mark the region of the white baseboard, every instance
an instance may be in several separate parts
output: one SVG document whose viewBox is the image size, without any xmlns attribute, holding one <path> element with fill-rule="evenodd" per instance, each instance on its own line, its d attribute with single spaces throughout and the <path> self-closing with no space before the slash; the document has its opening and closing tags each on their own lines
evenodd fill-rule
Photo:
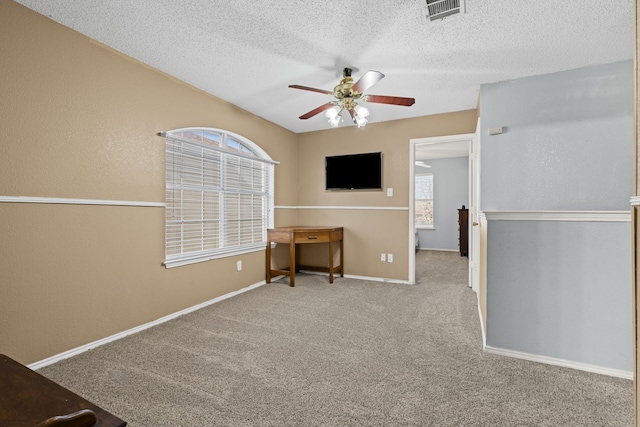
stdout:
<svg viewBox="0 0 640 427">
<path fill-rule="evenodd" d="M 480 327 L 482 335 L 482 340 L 483 350 L 487 351 L 486 350 L 487 347 L 486 342 L 486 333 L 485 333 L 483 317 L 481 308 L 480 304 L 480 300 L 478 297 L 478 311 L 480 323 Z"/>
<path fill-rule="evenodd" d="M 369 281 L 375 281 L 387 283 L 404 284 L 410 285 L 411 283 L 409 281 L 405 280 L 394 279 L 384 278 L 375 277 L 363 276 L 350 275 L 346 275 L 343 277 L 354 279 Z"/>
<path fill-rule="evenodd" d="M 389 283 L 406 284 L 412 284 L 408 281 L 404 280 L 375 277 L 364 276 L 352 275 L 345 274 L 344 277 L 352 279 L 368 281 L 373 281 Z M 320 275 L 329 276 L 329 274 L 325 272 L 312 271 L 306 270 L 300 270 L 300 272 L 307 274 L 313 274 Z M 341 276 L 334 274 L 334 279 Z"/>
<path fill-rule="evenodd" d="M 594 365 L 546 356 L 532 354 L 511 350 L 497 348 L 485 345 L 485 351 L 492 354 L 510 357 L 542 363 L 556 366 L 560 366 L 599 374 L 626 379 L 633 380 L 634 375 L 632 371 L 627 371 L 598 366 Z"/>
<path fill-rule="evenodd" d="M 94 348 L 117 340 L 171 320 L 181 316 L 198 310 L 205 307 L 232 297 L 256 288 L 265 285 L 266 281 L 262 281 L 241 289 L 234 291 L 213 299 L 185 309 L 168 315 L 153 321 L 113 335 L 84 345 L 47 358 L 27 366 L 32 370 L 36 370 L 60 361 L 77 355 Z M 271 279 L 276 280 L 277 278 Z"/>
<path fill-rule="evenodd" d="M 430 251 L 434 251 L 451 252 L 459 252 L 459 249 L 442 249 L 434 248 L 420 247 L 419 250 Z"/>
</svg>

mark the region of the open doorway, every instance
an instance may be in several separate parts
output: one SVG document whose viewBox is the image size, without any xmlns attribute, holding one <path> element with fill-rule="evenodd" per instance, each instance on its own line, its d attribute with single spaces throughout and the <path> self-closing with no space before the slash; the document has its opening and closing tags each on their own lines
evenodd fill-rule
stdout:
<svg viewBox="0 0 640 427">
<path fill-rule="evenodd" d="M 479 255 L 474 250 L 473 234 L 470 226 L 474 218 L 472 214 L 474 208 L 473 203 L 477 198 L 477 188 L 472 177 L 476 174 L 473 152 L 475 133 L 440 137 L 422 138 L 410 140 L 410 177 L 409 234 L 412 247 L 409 258 L 409 282 L 415 284 L 416 254 L 419 249 L 459 251 L 458 242 L 458 226 L 457 209 L 461 209 L 463 204 L 469 210 L 468 249 L 470 269 L 470 286 L 472 286 L 472 260 Z"/>
</svg>

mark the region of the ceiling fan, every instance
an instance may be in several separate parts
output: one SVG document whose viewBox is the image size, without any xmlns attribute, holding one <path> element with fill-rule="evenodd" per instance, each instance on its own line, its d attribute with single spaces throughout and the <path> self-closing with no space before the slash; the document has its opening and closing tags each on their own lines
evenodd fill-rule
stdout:
<svg viewBox="0 0 640 427">
<path fill-rule="evenodd" d="M 298 85 L 289 85 L 290 88 L 305 90 L 324 94 L 333 95 L 336 99 L 320 106 L 299 117 L 300 119 L 305 120 L 326 110 L 325 116 L 329 118 L 329 122 L 333 127 L 337 127 L 342 119 L 341 114 L 344 110 L 348 111 L 353 121 L 358 127 L 362 127 L 366 125 L 369 112 L 365 107 L 359 105 L 357 101 L 364 101 L 368 102 L 404 106 L 412 106 L 415 102 L 415 98 L 410 98 L 379 95 L 370 95 L 362 93 L 366 90 L 385 77 L 381 72 L 371 70 L 366 72 L 355 84 L 351 75 L 352 69 L 348 68 L 344 68 L 343 73 L 343 78 L 333 91 Z"/>
</svg>

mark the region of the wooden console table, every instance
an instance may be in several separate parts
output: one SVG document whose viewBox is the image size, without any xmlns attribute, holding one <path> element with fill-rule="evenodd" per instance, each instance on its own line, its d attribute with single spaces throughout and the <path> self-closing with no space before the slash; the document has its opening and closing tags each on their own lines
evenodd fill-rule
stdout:
<svg viewBox="0 0 640 427">
<path fill-rule="evenodd" d="M 126 422 L 32 370 L 5 355 L 0 355 L 0 426 L 23 427 L 126 427 Z"/>
<path fill-rule="evenodd" d="M 333 283 L 334 273 L 339 273 L 344 278 L 343 227 L 287 226 L 289 227 L 279 227 L 267 230 L 266 263 L 266 283 L 270 283 L 273 276 L 281 274 L 286 275 L 290 277 L 290 286 L 295 287 L 295 273 L 301 269 L 316 271 L 329 272 L 329 283 Z M 316 244 L 319 243 L 329 243 L 329 267 L 316 267 L 296 265 L 296 244 Z M 271 269 L 271 243 L 282 243 L 289 244 L 290 265 L 289 270 L 277 270 Z M 334 267 L 333 243 L 339 240 L 340 250 L 340 264 Z"/>
</svg>

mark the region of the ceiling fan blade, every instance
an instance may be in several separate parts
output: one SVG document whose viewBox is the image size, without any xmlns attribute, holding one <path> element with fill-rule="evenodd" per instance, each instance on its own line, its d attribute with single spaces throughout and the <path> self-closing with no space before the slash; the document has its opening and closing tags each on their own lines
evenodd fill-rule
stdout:
<svg viewBox="0 0 640 427">
<path fill-rule="evenodd" d="M 305 120 L 318 114 L 334 106 L 333 102 L 329 102 L 313 110 L 312 110 L 305 114 L 299 117 L 299 119 L 304 120 Z"/>
<path fill-rule="evenodd" d="M 376 95 L 366 95 L 362 98 L 368 102 L 377 103 L 397 105 L 404 106 L 412 106 L 415 102 L 415 98 L 410 98 L 390 96 Z"/>
<path fill-rule="evenodd" d="M 352 87 L 353 90 L 361 93 L 363 92 L 385 77 L 381 72 L 377 71 L 370 70 L 363 75 Z"/>
<path fill-rule="evenodd" d="M 287 87 L 291 88 L 304 90 L 316 92 L 326 94 L 332 95 L 333 93 L 332 91 L 328 91 L 328 90 L 314 88 L 305 86 L 297 85 L 290 85 Z"/>
</svg>

